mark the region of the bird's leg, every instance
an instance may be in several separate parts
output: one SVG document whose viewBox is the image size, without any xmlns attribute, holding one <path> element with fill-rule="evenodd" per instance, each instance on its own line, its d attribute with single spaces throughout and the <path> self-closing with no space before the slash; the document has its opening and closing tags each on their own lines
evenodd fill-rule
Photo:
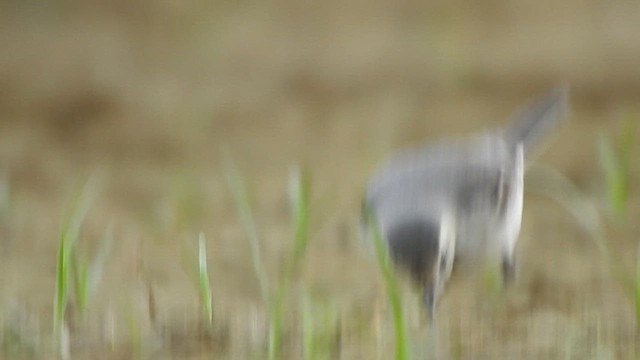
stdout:
<svg viewBox="0 0 640 360">
<path fill-rule="evenodd" d="M 429 322 L 433 322 L 435 316 L 436 298 L 437 294 L 436 293 L 436 289 L 434 285 L 427 285 L 423 291 L 423 303 L 426 309 L 427 314 Z"/>
<path fill-rule="evenodd" d="M 440 264 L 440 260 L 434 264 L 433 269 L 426 278 L 424 282 L 423 295 L 423 303 L 426 309 L 427 314 L 429 322 L 433 323 L 435 316 L 436 305 L 438 298 L 440 290 L 440 274 L 439 270 Z"/>
<path fill-rule="evenodd" d="M 501 265 L 503 284 L 506 287 L 512 285 L 515 280 L 515 259 L 513 251 L 505 251 L 502 256 L 502 261 Z"/>
</svg>

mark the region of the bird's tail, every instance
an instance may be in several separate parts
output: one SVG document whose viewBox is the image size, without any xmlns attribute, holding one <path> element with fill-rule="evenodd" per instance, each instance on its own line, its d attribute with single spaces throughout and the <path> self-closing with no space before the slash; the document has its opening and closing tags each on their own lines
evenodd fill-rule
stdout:
<svg viewBox="0 0 640 360">
<path fill-rule="evenodd" d="M 519 111 L 512 117 L 512 121 L 505 127 L 503 135 L 507 143 L 515 147 L 521 144 L 523 146 L 525 154 L 528 154 L 538 141 L 552 131 L 556 124 L 565 117 L 568 111 L 568 85 L 563 83 L 554 88 L 546 94 L 536 99 Z"/>
</svg>

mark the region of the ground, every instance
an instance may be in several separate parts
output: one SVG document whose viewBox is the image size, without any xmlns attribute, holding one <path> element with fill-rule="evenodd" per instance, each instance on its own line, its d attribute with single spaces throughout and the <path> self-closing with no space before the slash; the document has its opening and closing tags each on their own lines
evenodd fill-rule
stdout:
<svg viewBox="0 0 640 360">
<path fill-rule="evenodd" d="M 627 123 L 639 121 L 640 8 L 636 2 L 536 1 L 466 3 L 461 1 L 401 1 L 142 2 L 10 2 L 0 3 L 0 265 L 0 358 L 53 357 L 51 326 L 59 235 L 70 200 L 89 174 L 98 174 L 96 195 L 80 233 L 78 252 L 92 258 L 110 226 L 114 239 L 100 282 L 83 321 L 70 304 L 67 316 L 71 352 L 78 358 L 263 358 L 268 317 L 252 266 L 250 251 L 225 179 L 224 159 L 231 157 L 247 182 L 270 280 L 274 283 L 292 242 L 287 193 L 288 175 L 295 164 L 309 169 L 312 181 L 310 245 L 288 302 L 284 357 L 299 358 L 303 347 L 303 299 L 309 299 L 325 358 L 389 358 L 393 350 L 392 326 L 375 257 L 358 236 L 360 202 L 366 178 L 389 153 L 404 146 L 450 134 L 464 134 L 504 123 L 518 107 L 562 81 L 570 83 L 570 117 L 544 145 L 535 163 L 558 170 L 595 204 L 605 223 L 605 239 L 616 255 L 604 256 L 588 232 L 554 197 L 542 195 L 546 179 L 535 166 L 527 177 L 523 227 L 518 248 L 518 280 L 513 288 L 495 292 L 483 277 L 458 270 L 441 301 L 435 325 L 427 325 L 409 288 L 402 291 L 413 352 L 437 358 L 488 359 L 532 358 L 604 359 L 635 358 L 638 350 L 634 299 L 612 271 L 609 260 L 625 266 L 625 276 L 632 277 L 639 231 L 636 221 L 639 210 L 637 148 L 632 156 L 626 212 L 614 218 L 607 209 L 605 177 L 597 155 L 600 136 L 620 137 Z M 194 249 L 199 231 L 206 235 L 214 311 L 214 330 L 203 330 L 196 286 L 190 277 L 189 251 Z"/>
</svg>

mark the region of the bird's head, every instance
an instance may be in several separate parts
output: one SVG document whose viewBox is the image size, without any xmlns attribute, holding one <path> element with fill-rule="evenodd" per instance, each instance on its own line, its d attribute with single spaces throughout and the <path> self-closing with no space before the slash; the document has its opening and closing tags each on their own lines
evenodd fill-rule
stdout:
<svg viewBox="0 0 640 360">
<path fill-rule="evenodd" d="M 455 229 L 452 216 L 448 214 L 441 215 L 437 217 L 424 217 L 407 220 L 391 226 L 386 236 L 389 247 L 391 257 L 398 266 L 408 272 L 414 281 L 423 290 L 423 301 L 430 318 L 433 318 L 437 299 L 450 275 L 452 269 L 455 246 Z"/>
</svg>

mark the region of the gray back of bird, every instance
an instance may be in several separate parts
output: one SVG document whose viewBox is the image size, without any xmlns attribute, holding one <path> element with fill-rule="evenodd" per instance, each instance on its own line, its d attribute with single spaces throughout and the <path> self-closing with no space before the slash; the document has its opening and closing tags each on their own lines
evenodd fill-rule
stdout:
<svg viewBox="0 0 640 360">
<path fill-rule="evenodd" d="M 524 168 L 522 157 L 530 152 L 536 143 L 550 132 L 566 110 L 566 86 L 561 86 L 542 97 L 516 115 L 512 121 L 503 127 L 470 136 L 445 139 L 401 151 L 389 159 L 374 175 L 368 184 L 364 201 L 366 206 L 374 214 L 383 235 L 388 234 L 397 225 L 413 222 L 437 223 L 444 212 L 454 215 L 456 232 L 456 258 L 478 258 L 497 252 L 504 241 L 507 237 L 515 238 L 519 230 L 522 207 L 522 175 Z M 389 243 L 392 253 L 395 244 Z"/>
</svg>

